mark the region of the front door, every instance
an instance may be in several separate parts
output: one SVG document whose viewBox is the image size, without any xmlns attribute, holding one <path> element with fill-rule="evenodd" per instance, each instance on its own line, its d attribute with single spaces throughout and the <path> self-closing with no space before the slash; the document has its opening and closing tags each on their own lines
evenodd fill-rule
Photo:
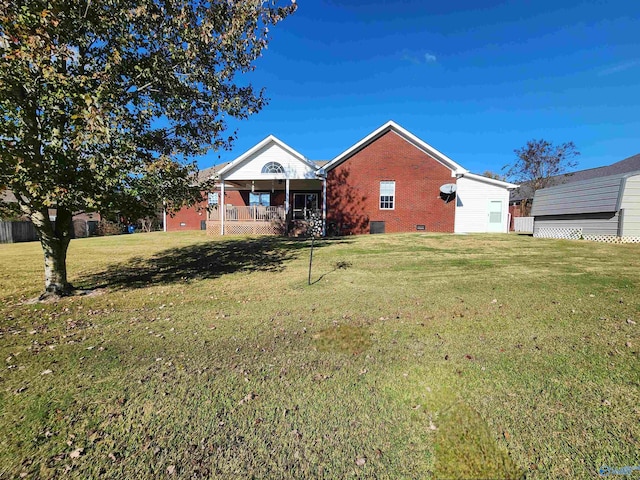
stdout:
<svg viewBox="0 0 640 480">
<path fill-rule="evenodd" d="M 311 214 L 318 209 L 318 193 L 294 193 L 293 218 L 296 219 L 308 219 Z"/>
<path fill-rule="evenodd" d="M 489 201 L 488 224 L 488 232 L 504 232 L 502 217 L 503 218 L 503 201 Z"/>
</svg>

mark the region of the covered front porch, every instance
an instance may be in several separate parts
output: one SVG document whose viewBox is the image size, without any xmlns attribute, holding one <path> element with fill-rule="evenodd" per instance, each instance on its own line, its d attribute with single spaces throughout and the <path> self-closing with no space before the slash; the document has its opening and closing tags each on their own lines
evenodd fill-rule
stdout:
<svg viewBox="0 0 640 480">
<path fill-rule="evenodd" d="M 215 190 L 209 194 L 207 225 L 207 232 L 214 235 L 240 235 L 244 234 L 301 235 L 306 231 L 307 224 L 311 218 L 326 210 L 322 203 L 326 189 L 326 180 L 317 175 L 319 166 L 273 136 L 269 136 L 226 166 L 217 173 Z"/>
<path fill-rule="evenodd" d="M 322 219 L 322 197 L 323 181 L 316 179 L 273 180 L 221 181 L 215 191 L 209 194 L 209 203 L 207 211 L 207 232 L 212 235 L 287 235 L 296 236 L 305 235 L 310 218 Z"/>
</svg>

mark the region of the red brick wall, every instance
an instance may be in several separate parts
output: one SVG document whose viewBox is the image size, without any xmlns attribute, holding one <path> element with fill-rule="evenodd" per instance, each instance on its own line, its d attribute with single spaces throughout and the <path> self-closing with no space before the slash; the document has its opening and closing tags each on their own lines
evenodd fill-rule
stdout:
<svg viewBox="0 0 640 480">
<path fill-rule="evenodd" d="M 201 221 L 207 219 L 207 212 L 206 210 L 208 201 L 205 193 L 205 200 L 192 207 L 186 207 L 181 209 L 172 217 L 167 214 L 167 231 L 196 230 L 201 230 Z M 242 197 L 242 192 L 236 191 L 225 191 L 225 204 L 231 204 L 237 206 L 247 205 L 249 203 Z M 248 199 L 248 193 L 245 192 L 247 197 Z M 184 227 L 181 223 L 185 223 Z"/>
<path fill-rule="evenodd" d="M 509 230 L 512 231 L 514 230 L 514 218 L 522 216 L 521 214 L 521 210 L 520 205 L 515 205 L 509 204 L 509 208 L 510 220 Z"/>
<path fill-rule="evenodd" d="M 509 207 L 510 219 L 510 225 L 509 227 L 510 231 L 514 231 L 514 218 L 521 217 L 530 216 L 531 202 L 529 199 L 524 207 L 521 202 L 516 205 L 510 203 Z"/>
<path fill-rule="evenodd" d="M 180 210 L 173 216 L 167 215 L 166 221 L 167 225 L 167 231 L 194 230 L 201 230 L 201 221 L 206 220 L 207 216 L 206 207 L 208 202 L 204 201 L 193 207 L 185 207 Z M 184 226 L 180 224 L 184 222 Z"/>
<path fill-rule="evenodd" d="M 439 187 L 446 183 L 455 183 L 450 170 L 393 132 L 388 132 L 329 172 L 327 179 L 327 211 L 329 232 L 331 233 L 331 224 L 336 225 L 342 234 L 352 234 L 369 233 L 369 221 L 384 221 L 386 233 L 416 231 L 416 225 L 425 225 L 425 230 L 432 232 L 454 232 L 455 201 L 445 202 L 440 196 Z M 379 205 L 380 181 L 384 180 L 395 181 L 395 210 L 380 210 Z"/>
</svg>

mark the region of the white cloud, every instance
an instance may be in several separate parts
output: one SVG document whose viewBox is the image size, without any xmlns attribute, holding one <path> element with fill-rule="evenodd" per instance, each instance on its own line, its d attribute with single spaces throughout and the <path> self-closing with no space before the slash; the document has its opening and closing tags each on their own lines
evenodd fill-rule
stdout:
<svg viewBox="0 0 640 480">
<path fill-rule="evenodd" d="M 600 76 L 606 76 L 622 72 L 634 67 L 640 65 L 640 60 L 633 60 L 628 62 L 622 63 L 606 68 L 602 70 L 597 74 Z"/>
<path fill-rule="evenodd" d="M 429 53 L 425 53 L 424 58 L 427 64 L 428 63 L 433 63 L 437 61 L 437 57 L 433 54 Z"/>
<path fill-rule="evenodd" d="M 421 64 L 428 64 L 437 62 L 437 56 L 431 53 L 425 53 L 421 56 L 412 53 L 405 50 L 402 55 L 402 59 L 416 65 Z"/>
</svg>

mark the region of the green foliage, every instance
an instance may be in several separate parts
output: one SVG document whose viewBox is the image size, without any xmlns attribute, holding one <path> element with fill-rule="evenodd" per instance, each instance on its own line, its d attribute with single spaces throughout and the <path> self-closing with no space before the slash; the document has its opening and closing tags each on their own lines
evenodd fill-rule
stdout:
<svg viewBox="0 0 640 480">
<path fill-rule="evenodd" d="M 234 136 L 225 133 L 228 117 L 242 119 L 261 110 L 267 99 L 238 75 L 249 73 L 268 42 L 268 28 L 295 10 L 295 3 L 285 7 L 254 0 L 211 2 L 204 0 L 58 0 L 0 1 L 0 185 L 15 193 L 22 212 L 32 217 L 45 242 L 65 242 L 63 221 L 79 210 L 109 210 L 135 207 L 144 214 L 155 211 L 163 199 L 169 211 L 198 200 L 200 192 L 194 181 L 197 166 L 190 160 L 210 149 L 228 148 Z M 55 228 L 49 223 L 47 208 L 58 208 L 58 224 Z"/>
</svg>

